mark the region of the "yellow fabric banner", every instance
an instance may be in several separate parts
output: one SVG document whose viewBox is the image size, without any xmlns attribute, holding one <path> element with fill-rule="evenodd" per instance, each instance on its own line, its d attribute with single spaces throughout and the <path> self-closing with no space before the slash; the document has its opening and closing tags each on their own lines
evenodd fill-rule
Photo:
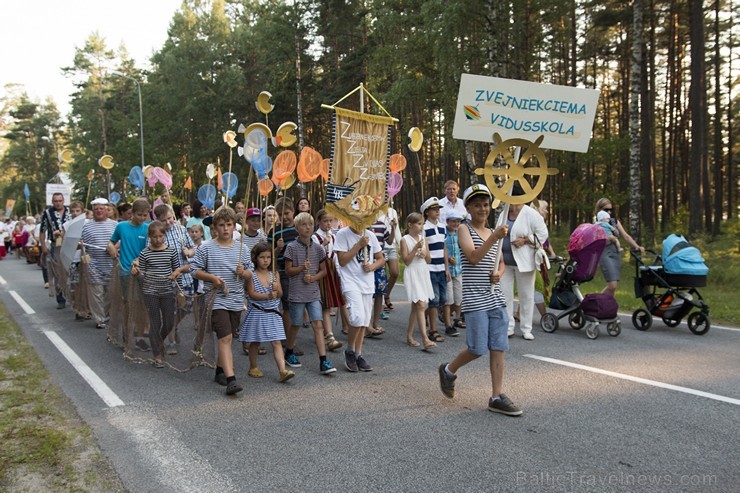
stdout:
<svg viewBox="0 0 740 493">
<path fill-rule="evenodd" d="M 357 230 L 365 229 L 374 222 L 380 211 L 386 211 L 388 202 L 387 187 L 388 168 L 390 157 L 390 131 L 393 120 L 389 117 L 366 114 L 340 108 L 335 108 L 334 124 L 332 132 L 332 154 L 326 193 L 326 210 L 339 218 L 346 224 Z"/>
</svg>

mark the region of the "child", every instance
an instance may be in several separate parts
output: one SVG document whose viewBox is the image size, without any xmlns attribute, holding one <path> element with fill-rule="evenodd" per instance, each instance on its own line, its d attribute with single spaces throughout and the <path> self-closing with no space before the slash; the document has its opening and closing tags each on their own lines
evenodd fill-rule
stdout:
<svg viewBox="0 0 740 493">
<path fill-rule="evenodd" d="M 128 291 L 131 265 L 145 247 L 147 238 L 150 215 L 150 204 L 146 198 L 137 198 L 132 205 L 132 216 L 130 220 L 118 223 L 108 243 L 108 253 L 113 258 L 119 258 L 119 273 L 124 299 L 124 313 L 128 313 L 126 296 Z M 149 351 L 150 347 L 145 340 L 141 329 L 137 327 L 135 347 L 142 351 Z M 123 323 L 127 323 L 125 317 Z"/>
<path fill-rule="evenodd" d="M 436 331 L 436 321 L 439 313 L 438 307 L 446 305 L 447 283 L 449 279 L 448 257 L 445 245 L 445 226 L 439 221 L 441 205 L 437 197 L 431 197 L 424 202 L 420 209 L 426 220 L 423 227 L 427 246 L 432 259 L 429 267 L 431 280 L 434 293 L 434 297 L 430 298 L 427 310 L 427 315 L 429 319 L 429 338 L 436 342 L 441 342 L 446 339 Z M 449 336 L 458 336 L 458 331 L 446 331 Z"/>
<path fill-rule="evenodd" d="M 614 244 L 619 252 L 622 252 L 623 250 L 617 236 L 619 234 L 617 228 L 610 224 L 611 217 L 609 213 L 603 210 L 597 212 L 596 223 L 604 229 L 607 235 L 608 240 Z"/>
<path fill-rule="evenodd" d="M 327 257 L 326 267 L 327 275 L 319 281 L 319 286 L 321 297 L 324 333 L 328 350 L 333 351 L 342 347 L 342 342 L 337 341 L 332 331 L 331 316 L 331 309 L 339 307 L 342 312 L 346 312 L 342 295 L 341 282 L 338 274 L 336 260 L 333 249 L 336 237 L 330 231 L 333 216 L 322 209 L 317 212 L 316 219 L 319 227 L 312 237 L 313 241 L 323 247 Z"/>
<path fill-rule="evenodd" d="M 444 307 L 444 316 L 446 332 L 451 335 L 458 332 L 457 328 L 464 328 L 464 323 L 460 318 L 460 306 L 462 302 L 462 277 L 461 254 L 458 242 L 458 231 L 463 215 L 454 208 L 447 213 L 446 218 L 447 227 L 446 234 L 445 245 L 448 256 L 448 261 L 450 276 L 451 279 L 447 282 L 447 302 Z M 452 314 L 453 310 L 456 316 L 453 324 Z"/>
<path fill-rule="evenodd" d="M 437 344 L 429 339 L 426 332 L 425 312 L 427 301 L 434 296 L 428 265 L 431 261 L 430 251 L 425 247 L 425 240 L 423 232 L 423 219 L 420 213 L 410 213 L 407 218 L 407 225 L 409 233 L 403 237 L 400 243 L 402 258 L 406 267 L 404 273 L 404 282 L 408 299 L 412 305 L 407 328 L 407 344 L 413 347 L 417 347 L 421 344 L 413 339 L 413 328 L 415 323 L 418 325 L 424 346 L 423 350 L 428 351 Z"/>
<path fill-rule="evenodd" d="M 194 224 L 188 229 L 188 233 L 192 241 L 194 248 L 196 249 L 200 247 L 204 240 L 205 233 L 202 224 Z"/>
<path fill-rule="evenodd" d="M 156 368 L 164 368 L 164 341 L 173 330 L 175 325 L 175 293 L 172 282 L 178 278 L 182 271 L 176 250 L 166 242 L 166 225 L 157 220 L 151 222 L 148 227 L 149 246 L 143 249 L 138 258 L 131 267 L 131 274 L 135 276 L 142 274 L 141 279 L 142 290 L 150 321 L 150 342 Z"/>
<path fill-rule="evenodd" d="M 326 254 L 323 248 L 310 239 L 313 233 L 314 219 L 308 212 L 301 212 L 295 219 L 294 224 L 299 237 L 286 247 L 284 255 L 285 259 L 285 271 L 290 283 L 290 295 L 289 299 L 291 326 L 286 339 L 286 363 L 292 367 L 301 367 L 300 363 L 294 352 L 295 343 L 299 327 L 303 321 L 304 309 L 308 312 L 309 319 L 314 333 L 315 342 L 320 358 L 320 373 L 326 375 L 337 371 L 327 359 L 322 321 L 322 311 L 318 281 L 326 276 Z"/>
<path fill-rule="evenodd" d="M 362 349 L 365 333 L 371 321 L 373 302 L 372 296 L 375 290 L 374 271 L 383 266 L 385 262 L 380 244 L 375 236 L 367 230 L 358 231 L 349 226 L 342 229 L 337 233 L 334 249 L 338 257 L 340 275 L 349 313 L 349 327 L 348 344 L 345 353 L 345 365 L 349 372 L 366 371 L 372 371 L 372 367 L 366 362 L 362 355 Z"/>
<path fill-rule="evenodd" d="M 204 291 L 207 293 L 215 289 L 223 289 L 214 298 L 211 317 L 212 330 L 218 338 L 217 351 L 217 366 L 214 380 L 220 385 L 226 386 L 226 395 L 232 395 L 242 391 L 243 387 L 236 382 L 233 366 L 233 357 L 231 349 L 232 335 L 239 327 L 245 297 L 243 280 L 247 277 L 247 269 L 250 265 L 250 259 L 245 255 L 241 244 L 233 239 L 233 232 L 235 228 L 236 213 L 230 207 L 222 207 L 214 214 L 212 222 L 215 233 L 214 239 L 203 244 L 197 249 L 190 268 L 195 278 L 204 281 Z"/>
<path fill-rule="evenodd" d="M 383 266 L 375 271 L 375 288 L 373 310 L 371 324 L 366 335 L 368 337 L 374 337 L 384 334 L 385 330 L 380 325 L 379 319 L 388 320 L 389 314 L 383 310 L 383 300 L 388 284 L 385 266 L 385 262 Z M 369 228 L 377 238 L 379 245 L 383 248 L 388 242 L 392 243 L 394 239 L 393 234 L 386 225 L 384 218 L 381 214 Z"/>
<path fill-rule="evenodd" d="M 20 259 L 22 252 L 25 256 L 24 248 L 25 246 L 23 240 L 23 225 L 22 221 L 17 221 L 13 229 L 12 236 L 12 245 L 16 255 L 16 259 Z"/>
<path fill-rule="evenodd" d="M 269 234 L 266 241 L 273 247 L 276 254 L 278 271 L 280 275 L 281 286 L 283 287 L 283 294 L 281 300 L 283 312 L 283 321 L 286 334 L 290 332 L 291 322 L 289 308 L 289 282 L 285 272 L 285 263 L 284 254 L 286 247 L 298 237 L 294 225 L 294 206 L 292 200 L 287 197 L 282 197 L 276 201 L 275 208 L 283 224 L 276 223 L 273 229 Z"/>
<path fill-rule="evenodd" d="M 79 266 L 81 259 L 81 250 L 76 250 L 71 264 L 69 267 L 69 284 L 70 298 L 74 299 L 73 295 L 79 282 L 80 275 Z M 63 224 L 62 227 L 64 234 L 66 234 L 68 226 L 71 220 L 83 214 L 84 210 L 83 204 L 79 201 L 72 201 L 70 204 L 70 211 L 71 219 Z M 73 306 L 75 310 L 75 320 L 83 320 L 88 314 L 81 313 L 76 310 L 79 307 Z"/>
<path fill-rule="evenodd" d="M 250 369 L 248 373 L 249 377 L 260 378 L 264 375 L 257 366 L 257 350 L 260 343 L 265 342 L 270 342 L 273 348 L 273 355 L 279 371 L 279 382 L 286 382 L 295 376 L 294 372 L 286 369 L 284 355 L 281 342 L 285 337 L 282 321 L 281 314 L 278 310 L 282 290 L 279 279 L 271 270 L 272 260 L 271 246 L 264 242 L 255 245 L 251 251 L 251 258 L 254 268 L 254 273 L 248 271 L 246 284 L 249 301 L 246 316 L 241 327 L 239 339 L 243 344 L 249 344 Z"/>
</svg>

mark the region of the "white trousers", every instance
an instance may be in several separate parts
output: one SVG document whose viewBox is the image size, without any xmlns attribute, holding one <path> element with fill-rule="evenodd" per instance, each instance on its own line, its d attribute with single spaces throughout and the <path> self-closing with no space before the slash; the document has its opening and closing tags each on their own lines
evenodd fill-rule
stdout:
<svg viewBox="0 0 740 493">
<path fill-rule="evenodd" d="M 524 272 L 520 272 L 517 267 L 506 265 L 504 274 L 500 282 L 502 290 L 506 299 L 506 305 L 509 321 L 508 334 L 514 334 L 515 321 L 513 317 L 514 311 L 514 286 L 516 281 L 520 310 L 519 316 L 520 320 L 520 329 L 523 334 L 531 333 L 534 307 L 534 290 L 536 271 Z"/>
<path fill-rule="evenodd" d="M 109 289 L 107 285 L 91 284 L 89 286 L 89 304 L 92 317 L 96 324 L 104 324 L 108 322 L 110 318 L 110 300 L 108 294 Z"/>
</svg>

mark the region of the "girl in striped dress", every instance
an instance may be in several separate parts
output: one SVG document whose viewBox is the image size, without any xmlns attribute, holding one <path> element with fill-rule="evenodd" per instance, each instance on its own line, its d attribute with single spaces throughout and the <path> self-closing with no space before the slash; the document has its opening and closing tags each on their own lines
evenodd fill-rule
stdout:
<svg viewBox="0 0 740 493">
<path fill-rule="evenodd" d="M 326 267 L 327 275 L 319 281 L 323 314 L 323 320 L 324 334 L 328 349 L 332 351 L 342 347 L 342 343 L 336 339 L 332 331 L 331 308 L 339 308 L 343 313 L 343 319 L 347 320 L 346 310 L 342 295 L 341 284 L 336 267 L 333 249 L 334 243 L 334 236 L 331 231 L 331 225 L 334 218 L 323 209 L 317 211 L 316 220 L 318 228 L 312 237 L 313 241 L 324 247 L 327 257 Z"/>
<path fill-rule="evenodd" d="M 285 334 L 282 321 L 282 314 L 278 311 L 282 290 L 279 278 L 271 269 L 272 261 L 271 246 L 264 242 L 259 242 L 252 249 L 251 256 L 254 267 L 254 272 L 249 272 L 246 283 L 249 300 L 246 316 L 241 327 L 239 339 L 241 343 L 249 343 L 249 354 L 250 364 L 249 377 L 261 378 L 263 374 L 257 365 L 258 346 L 261 342 L 271 342 L 273 349 L 273 355 L 279 371 L 279 382 L 285 382 L 295 376 L 295 373 L 285 368 L 285 360 L 281 342 L 285 338 Z"/>
</svg>

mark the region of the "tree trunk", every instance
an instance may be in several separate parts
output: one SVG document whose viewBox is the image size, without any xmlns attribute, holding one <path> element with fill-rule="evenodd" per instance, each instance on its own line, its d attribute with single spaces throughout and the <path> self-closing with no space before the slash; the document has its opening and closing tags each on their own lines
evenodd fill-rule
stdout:
<svg viewBox="0 0 740 493">
<path fill-rule="evenodd" d="M 735 185 L 735 168 L 733 156 L 734 142 L 732 102 L 733 77 L 732 68 L 732 57 L 729 57 L 727 82 L 728 88 L 727 116 L 728 138 L 727 175 L 728 190 L 727 195 L 727 219 L 734 219 L 738 216 L 735 208 L 735 196 L 737 189 Z M 728 31 L 728 52 L 733 54 L 733 38 L 732 34 L 733 30 L 732 17 L 730 16 Z M 733 11 L 732 1 L 730 1 L 730 11 Z"/>
<path fill-rule="evenodd" d="M 630 86 L 629 122 L 630 136 L 630 234 L 639 242 L 640 232 L 640 197 L 641 193 L 640 178 L 641 165 L 640 146 L 640 99 L 642 80 L 642 49 L 643 9 L 642 0 L 633 0 L 632 51 Z"/>
<path fill-rule="evenodd" d="M 704 103 L 705 99 L 706 86 L 704 69 L 704 22 L 702 4 L 702 0 L 689 0 L 689 26 L 691 53 L 691 81 L 689 98 L 691 115 L 691 141 L 688 183 L 689 215 L 689 234 L 696 234 L 702 231 L 702 222 L 701 171 L 705 148 L 706 114 Z"/>
<path fill-rule="evenodd" d="M 720 74 L 721 68 L 720 45 L 720 0 L 715 0 L 714 36 L 715 40 L 714 65 L 714 101 L 715 105 L 714 124 L 714 151 L 713 155 L 714 165 L 714 218 L 711 233 L 717 236 L 720 232 L 720 225 L 723 214 L 722 206 L 723 202 L 723 186 L 722 167 L 723 163 L 722 142 L 722 120 Z"/>
</svg>

